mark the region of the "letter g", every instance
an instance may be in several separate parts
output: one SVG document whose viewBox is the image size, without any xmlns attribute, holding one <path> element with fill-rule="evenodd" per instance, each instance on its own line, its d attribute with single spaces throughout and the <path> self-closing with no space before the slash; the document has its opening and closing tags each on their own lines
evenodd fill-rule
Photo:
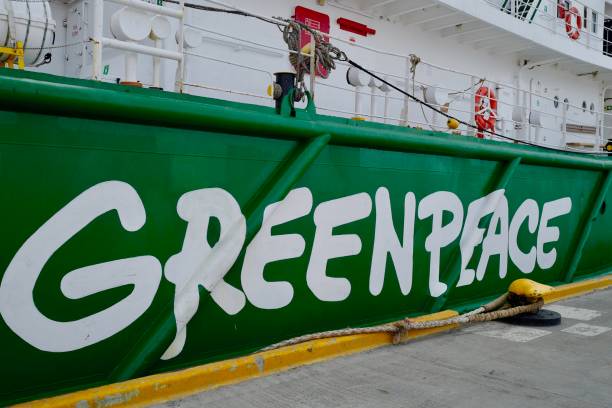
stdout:
<svg viewBox="0 0 612 408">
<path fill-rule="evenodd" d="M 45 264 L 60 247 L 99 216 L 109 211 L 116 210 L 123 228 L 131 232 L 136 231 L 144 225 L 146 218 L 145 209 L 136 191 L 127 182 L 109 181 L 97 184 L 82 193 L 60 210 L 36 231 L 21 247 L 9 265 L 0 284 L 0 313 L 9 327 L 19 336 L 31 345 L 41 350 L 51 352 L 65 352 L 77 350 L 111 337 L 131 324 L 147 310 L 153 300 L 161 279 L 162 271 L 160 262 L 154 256 L 141 256 L 111 261 L 84 267 L 70 272 L 61 280 L 61 292 L 70 299 L 77 299 L 124 285 L 134 285 L 134 289 L 130 295 L 108 308 L 78 320 L 66 322 L 52 320 L 40 313 L 33 300 L 33 288 Z"/>
</svg>

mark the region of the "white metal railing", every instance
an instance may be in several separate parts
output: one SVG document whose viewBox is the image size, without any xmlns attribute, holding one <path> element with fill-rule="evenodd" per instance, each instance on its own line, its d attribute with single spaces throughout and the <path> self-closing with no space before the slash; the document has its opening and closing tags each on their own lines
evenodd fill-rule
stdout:
<svg viewBox="0 0 612 408">
<path fill-rule="evenodd" d="M 552 128 L 547 128 L 544 126 L 536 126 L 525 123 L 520 123 L 509 119 L 505 119 L 507 122 L 529 128 L 530 129 L 535 128 L 536 132 L 540 129 L 549 130 L 558 133 L 564 133 L 564 129 Z M 553 99 L 533 92 L 529 92 L 511 85 L 498 83 L 499 86 L 509 88 L 521 93 L 536 96 L 541 99 L 546 100 L 553 101 Z M 380 54 L 391 55 L 406 59 L 408 56 L 369 48 L 351 43 L 348 43 L 348 45 L 361 47 Z M 532 109 L 533 112 L 538 112 L 545 116 L 548 115 L 556 118 L 563 122 L 565 126 L 567 114 L 565 113 L 558 115 L 548 112 Z M 403 75 L 387 72 L 375 71 L 375 73 L 400 79 L 407 80 L 407 75 Z M 393 119 L 403 123 L 416 123 L 416 121 L 408 118 L 394 118 L 386 115 L 377 117 L 384 119 Z M 425 62 L 421 62 L 427 65 L 451 72 L 466 76 L 472 76 L 459 71 L 437 66 Z M 565 103 L 561 110 L 575 109 L 580 111 L 584 109 L 580 106 Z M 606 128 L 601 124 L 597 137 L 601 140 L 597 140 L 594 144 L 599 145 L 603 140 L 602 128 Z M 399 100 L 406 99 L 401 98 L 369 94 L 372 98 L 381 98 Z M 465 113 L 472 117 L 473 113 L 471 110 L 451 109 L 451 111 L 459 113 Z M 603 112 L 591 112 L 596 116 L 598 123 L 604 120 L 598 121 L 605 115 L 611 115 Z M 457 89 L 448 88 L 446 89 L 474 97 L 474 92 L 470 93 Z M 504 101 L 500 101 L 500 105 L 517 106 L 524 108 L 525 106 L 514 104 Z M 362 114 L 362 112 L 344 110 L 341 112 L 354 114 Z M 355 96 L 359 95 L 368 94 L 359 90 L 354 90 Z M 233 7 L 218 1 L 213 2 L 217 4 L 222 4 L 229 8 Z M 421 82 L 419 85 L 428 86 L 432 85 Z M 267 46 L 266 44 L 256 43 L 260 46 Z M 413 104 L 413 102 L 409 101 L 405 105 Z M 241 40 L 240 38 L 234 37 L 235 40 Z M 336 113 L 342 111 L 336 109 Z M 212 30 L 205 30 L 208 32 L 214 31 Z M 215 33 L 221 35 L 225 35 L 222 33 Z M 236 8 L 244 12 L 245 10 Z M 330 107 L 325 109 L 332 110 Z M 248 40 L 246 42 L 254 43 Z M 331 84 L 326 85 L 331 87 Z"/>
<path fill-rule="evenodd" d="M 178 65 L 176 83 L 176 90 L 182 92 L 183 88 L 184 68 L 184 21 L 185 9 L 183 0 L 181 0 L 178 9 L 149 3 L 141 0 L 93 0 L 93 34 L 92 32 L 93 50 L 92 79 L 99 80 L 102 70 L 103 47 L 113 48 L 133 53 L 148 55 L 158 58 L 168 59 L 177 61 Z M 104 1 L 108 1 L 164 16 L 175 18 L 179 20 L 179 32 L 178 51 L 167 50 L 162 48 L 149 46 L 127 41 L 123 41 L 112 38 L 105 37 L 103 33 L 104 13 Z"/>
<path fill-rule="evenodd" d="M 101 72 L 102 52 L 103 46 L 175 60 L 179 63 L 176 81 L 178 91 L 182 92 L 184 86 L 272 101 L 271 97 L 241 90 L 222 88 L 209 84 L 185 82 L 184 73 L 186 62 L 185 55 L 203 58 L 215 63 L 224 64 L 265 74 L 268 86 L 273 80 L 272 73 L 264 69 L 185 50 L 182 44 L 185 27 L 227 38 L 243 43 L 287 54 L 293 53 L 288 49 L 247 39 L 184 22 L 185 9 L 182 1 L 178 9 L 146 3 L 140 0 L 106 0 L 179 19 L 180 31 L 179 51 L 173 51 L 107 38 L 102 35 L 103 7 L 105 0 L 93 0 L 94 4 L 94 62 L 93 77 L 97 79 Z M 434 86 L 456 96 L 448 112 L 469 122 L 473 122 L 474 112 L 472 106 L 475 93 L 474 86 L 478 78 L 473 75 L 449 68 L 440 66 L 421 60 L 420 64 L 466 78 L 472 86 L 456 88 L 426 82 L 417 74 L 413 81 L 409 72 L 410 56 L 369 47 L 324 34 L 328 37 L 352 47 L 357 47 L 374 53 L 398 58 L 397 67 L 401 68 L 401 73 L 386 72 L 373 70 L 375 74 L 388 78 L 399 87 L 418 89 Z M 367 115 L 372 120 L 381 119 L 385 122 L 392 121 L 406 125 L 427 126 L 433 129 L 446 129 L 445 125 L 434 123 L 437 114 L 422 111 L 422 115 L 412 109 L 419 104 L 405 96 L 399 97 L 371 88 L 369 92 L 356 88 L 344 87 L 311 78 L 311 88 L 317 85 L 344 92 L 350 92 L 356 100 L 367 95 L 370 99 L 370 111 Z M 536 112 L 543 116 L 547 116 L 562 124 L 561 128 L 531 125 L 528 120 L 520 122 L 509 119 L 502 119 L 515 128 L 528 129 L 526 137 L 529 141 L 541 131 L 549 131 L 561 135 L 565 141 L 565 125 L 567 121 L 567 111 L 571 109 L 582 111 L 583 107 L 559 101 L 562 113 L 558 114 L 531 108 L 531 112 Z M 499 109 L 528 108 L 519 101 L 535 97 L 554 103 L 554 98 L 549 97 L 525 90 L 513 85 L 485 79 L 484 83 L 499 90 L 504 89 L 512 90 L 517 96 L 518 104 L 498 97 Z M 595 150 L 599 150 L 605 139 L 605 131 L 612 128 L 604 125 L 604 118 L 612 115 L 603 111 L 592 112 L 595 117 L 597 133 L 594 138 Z M 339 108 L 334 108 L 320 104 L 319 109 L 353 116 L 358 115 L 365 116 L 357 108 L 353 111 Z M 404 107 L 400 117 L 388 113 L 389 100 Z M 248 11 L 217 0 L 206 1 L 223 7 L 254 14 Z M 384 115 L 377 114 L 376 104 L 379 99 L 384 99 Z M 263 16 L 261 17 L 276 24 L 285 24 Z M 346 63 L 339 62 L 339 66 L 347 66 Z M 464 132 L 474 132 L 463 127 Z"/>
<path fill-rule="evenodd" d="M 181 59 L 184 52 L 176 52 L 161 50 L 155 48 L 118 40 L 110 39 L 104 39 L 104 42 L 108 42 L 117 47 L 125 47 L 128 51 L 141 50 L 140 53 L 178 60 Z M 278 47 L 230 35 L 188 23 L 184 23 L 181 25 L 206 32 L 228 38 L 245 43 L 259 46 L 263 48 L 270 49 L 285 53 L 293 53 L 285 48 Z M 175 17 L 181 16 L 184 14 L 178 10 L 146 3 L 141 0 L 106 0 L 117 3 L 129 5 L 136 4 L 146 4 L 143 8 L 164 15 Z M 393 56 L 408 60 L 409 55 L 380 50 L 335 37 L 329 34 L 325 33 L 326 36 L 334 39 L 352 47 L 358 47 L 377 54 Z M 465 76 L 472 76 L 474 75 L 421 60 L 421 64 L 427 65 L 440 70 Z M 217 0 L 204 0 L 207 2 L 239 11 L 244 11 L 251 14 L 258 15 L 251 12 Z M 377 74 L 384 75 L 404 80 L 407 75 L 373 70 L 371 71 Z M 522 92 L 527 92 L 527 91 L 509 84 L 495 81 L 499 85 L 512 90 Z M 533 95 L 546 100 L 553 101 L 553 98 L 531 93 Z M 582 106 L 568 104 L 569 107 L 582 110 Z M 597 114 L 612 115 L 612 113 L 596 112 Z M 444 88 L 450 91 L 459 91 L 458 89 Z M 97 3 L 103 2 L 104 0 L 93 0 Z M 274 19 L 263 16 L 260 17 L 270 20 Z M 281 20 L 274 23 L 285 24 Z M 348 64 L 340 62 L 339 65 L 343 65 L 348 66 Z M 521 2 L 524 0 L 516 0 L 515 1 Z M 421 83 L 424 86 L 429 84 Z M 490 2 L 490 0 L 484 0 L 483 1 Z"/>
<path fill-rule="evenodd" d="M 428 115 L 423 112 L 423 122 L 417 119 L 394 116 L 390 116 L 385 107 L 385 113 L 381 115 L 376 114 L 375 104 L 372 100 L 370 107 L 370 113 L 368 114 L 359 110 L 344 110 L 337 108 L 322 106 L 318 106 L 323 110 L 341 113 L 351 116 L 365 116 L 371 119 L 382 119 L 386 122 L 390 120 L 400 123 L 406 122 L 412 125 L 429 127 L 433 129 L 447 129 L 446 125 L 439 125 L 428 119 Z M 400 101 L 404 98 L 392 96 L 385 94 L 378 94 L 372 91 L 367 92 L 354 88 L 352 89 L 331 84 L 321 81 L 317 81 L 317 85 L 331 88 L 341 91 L 350 93 L 358 97 L 367 96 L 371 98 Z M 185 84 L 187 85 L 207 89 L 263 99 L 271 100 L 270 97 L 239 91 L 212 87 L 208 85 L 204 86 L 195 84 Z M 537 126 L 527 124 L 509 119 L 503 120 L 513 125 L 526 126 L 533 127 L 535 131 L 539 131 L 546 130 L 551 132 L 560 133 L 563 129 L 541 125 Z M 473 110 L 456 107 L 449 107 L 449 113 L 456 116 L 470 117 L 474 114 Z M 256 71 L 263 72 L 260 69 L 215 58 L 205 57 L 213 61 Z M 438 86 L 438 88 L 454 92 L 470 99 L 474 97 L 474 92 L 447 87 L 442 87 Z M 559 115 L 541 110 L 533 109 L 532 112 L 537 112 L 544 116 L 549 116 L 561 121 L 565 119 L 565 115 Z M 513 104 L 499 99 L 499 106 L 504 105 L 509 107 L 522 106 Z M 424 86 L 432 86 L 432 84 L 415 80 L 415 84 L 419 86 L 419 90 Z M 417 107 L 421 105 L 417 102 L 410 100 L 408 102 L 410 106 Z M 561 109 L 569 108 L 569 104 L 565 104 Z M 434 113 L 430 116 L 438 115 Z M 583 108 L 575 108 L 581 110 Z M 437 108 L 442 107 L 438 105 Z"/>
<path fill-rule="evenodd" d="M 186 24 L 186 26 L 209 33 L 233 39 L 233 40 L 259 46 L 263 48 L 273 49 L 286 54 L 292 53 L 292 51 L 282 48 L 230 35 L 217 31 L 190 24 Z M 376 53 L 389 55 L 404 59 L 409 59 L 409 55 L 398 54 L 375 49 L 365 46 L 341 40 L 349 45 L 365 49 Z M 421 60 L 420 64 L 426 65 L 439 70 L 464 76 L 472 76 L 474 75 L 431 63 L 430 62 Z M 406 75 L 370 69 L 374 73 L 399 79 L 406 80 Z M 499 85 L 514 91 L 529 92 L 510 84 L 494 81 Z M 554 98 L 536 94 L 531 92 L 532 95 L 549 101 L 554 103 Z M 574 105 L 570 103 L 568 107 L 582 110 L 583 108 L 578 105 Z M 454 92 L 461 91 L 458 89 L 441 87 L 444 89 Z M 349 64 L 342 62 L 338 62 L 337 65 L 349 67 Z M 433 84 L 428 84 L 416 81 L 420 85 L 430 86 Z M 595 112 L 607 115 L 612 115 L 611 113 Z M 471 92 L 470 96 L 476 95 Z"/>
<path fill-rule="evenodd" d="M 599 53 L 605 53 L 606 46 L 610 46 L 612 52 L 612 42 L 605 39 L 612 29 L 605 27 L 605 20 L 611 17 L 579 1 L 536 0 L 532 1 L 526 0 L 506 0 L 502 2 L 490 0 L 482 0 L 492 7 L 527 23 L 538 26 L 550 32 L 569 39 L 565 29 L 565 20 L 558 15 L 561 9 L 565 15 L 571 7 L 576 7 L 582 20 L 579 30 L 580 35 L 576 42 Z"/>
</svg>

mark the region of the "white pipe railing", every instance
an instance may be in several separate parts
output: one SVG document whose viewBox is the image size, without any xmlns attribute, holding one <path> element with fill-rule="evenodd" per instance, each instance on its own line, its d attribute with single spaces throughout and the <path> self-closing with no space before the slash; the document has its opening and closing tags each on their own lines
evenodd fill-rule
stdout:
<svg viewBox="0 0 612 408">
<path fill-rule="evenodd" d="M 141 0 L 94 0 L 93 48 L 94 78 L 99 79 L 103 46 L 179 61 L 177 72 L 177 91 L 181 92 L 184 86 L 220 91 L 270 100 L 265 96 L 234 90 L 226 90 L 206 85 L 185 82 L 184 75 L 186 62 L 185 55 L 191 55 L 264 73 L 271 81 L 272 75 L 268 71 L 246 65 L 185 51 L 183 47 L 184 28 L 188 27 L 267 49 L 271 49 L 289 54 L 296 52 L 282 48 L 230 35 L 195 25 L 185 23 L 184 4 L 181 0 L 180 10 L 146 3 Z M 102 33 L 103 9 L 104 1 L 108 1 L 180 19 L 179 51 L 172 51 L 104 37 Z M 417 123 L 409 116 L 410 106 L 418 104 L 405 97 L 392 96 L 387 93 L 378 94 L 374 88 L 369 93 L 356 89 L 344 88 L 320 81 L 313 80 L 311 86 L 317 84 L 353 93 L 358 101 L 358 95 L 365 94 L 370 96 L 370 118 L 396 121 L 400 124 Z M 421 64 L 470 78 L 472 87 L 467 89 L 457 89 L 434 84 L 439 88 L 460 96 L 449 110 L 453 114 L 468 115 L 466 120 L 473 121 L 474 113 L 471 108 L 462 109 L 456 105 L 467 102 L 470 107 L 470 100 L 475 94 L 474 86 L 478 83 L 479 78 L 467 73 L 440 66 L 421 60 Z M 410 56 L 376 49 L 344 40 L 336 39 L 353 47 L 358 47 L 378 54 L 398 57 L 407 70 L 402 74 L 378 71 L 372 71 L 378 75 L 389 78 L 396 78 L 398 85 L 410 91 L 410 86 L 428 87 L 434 85 L 416 80 L 412 83 L 410 71 Z M 595 112 L 598 131 L 596 136 L 598 145 L 603 142 L 605 130 L 609 128 L 604 125 L 604 118 L 612 113 Z M 401 101 L 405 107 L 400 118 L 388 116 L 389 101 Z M 567 117 L 567 111 L 563 106 L 561 115 L 540 110 L 531 110 L 560 121 L 565 125 Z M 520 88 L 496 81 L 489 86 L 511 89 L 518 93 L 525 93 L 531 96 L 536 96 L 534 92 L 526 92 Z M 560 129 L 515 122 L 514 120 L 504 119 L 509 123 L 559 133 Z M 385 98 L 385 114 L 381 116 L 376 114 L 375 101 L 380 98 Z M 427 123 L 419 122 L 419 124 L 445 130 L 446 126 L 429 123 L 427 115 L 423 112 L 423 118 Z M 217 0 L 206 1 L 228 8 L 253 13 Z M 337 110 L 329 108 L 324 109 L 355 115 L 362 115 L 361 108 L 357 104 L 354 112 Z M 518 104 L 500 100 L 498 110 L 503 106 L 524 108 L 523 104 Z M 281 25 L 286 23 L 264 16 L 260 16 L 268 21 Z M 542 100 L 554 101 L 551 97 L 537 95 Z M 570 108 L 582 110 L 580 106 L 565 104 Z M 331 35 L 325 33 L 326 37 L 335 38 Z M 340 66 L 348 64 L 339 61 Z M 565 134 L 565 126 L 560 130 Z"/>
<path fill-rule="evenodd" d="M 142 0 L 105 0 L 115 3 L 141 10 L 151 12 L 155 14 L 171 17 L 178 19 L 182 19 L 185 11 L 181 8 L 177 9 L 158 5 L 146 2 Z"/>
<path fill-rule="evenodd" d="M 429 123 L 419 121 L 415 120 L 410 120 L 410 123 L 416 125 L 417 128 L 424 129 L 425 126 L 440 129 L 447 129 L 447 127 L 442 125 L 436 125 Z M 559 146 L 541 143 L 538 145 L 545 147 L 562 151 L 564 150 L 571 151 L 580 152 L 584 152 L 584 149 L 574 148 L 568 146 L 561 148 Z M 354 115 L 354 112 L 333 108 L 323 106 L 320 106 L 316 109 L 332 112 L 344 114 L 349 116 Z M 399 123 L 403 121 L 403 118 L 391 116 L 375 115 L 375 118 L 380 119 L 387 120 L 391 120 L 395 121 Z M 507 142 L 512 142 L 508 140 L 503 138 L 494 137 L 495 140 Z M 457 136 L 462 136 L 463 132 L 462 134 Z"/>
<path fill-rule="evenodd" d="M 403 54 L 386 50 L 382 50 L 367 46 L 360 43 L 354 42 L 337 37 L 327 33 L 320 34 L 352 47 L 360 48 L 377 54 L 391 56 L 401 58 L 402 62 L 411 57 L 407 54 Z M 208 2 L 234 10 L 248 13 L 259 18 L 281 25 L 287 25 L 284 21 L 265 16 L 246 9 L 237 7 L 231 4 L 217 0 L 205 0 Z M 206 32 L 219 35 L 236 40 L 276 50 L 287 53 L 292 53 L 292 51 L 260 43 L 221 33 L 217 31 L 207 29 L 194 25 L 187 24 L 185 25 L 195 29 L 202 30 Z M 438 65 L 421 59 L 420 64 L 427 65 L 433 68 L 469 77 L 474 75 L 450 68 Z M 374 73 L 388 76 L 400 79 L 404 79 L 410 75 L 378 71 L 373 69 L 369 69 Z M 512 89 L 516 91 L 523 92 L 523 90 L 507 83 L 496 81 L 502 88 Z M 351 66 L 344 62 L 337 62 L 337 65 Z M 541 98 L 552 101 L 553 98 L 541 96 Z M 581 107 L 569 104 L 577 109 L 582 109 Z M 612 115 L 612 114 L 603 113 L 607 115 Z"/>
<path fill-rule="evenodd" d="M 376 98 L 382 98 L 400 101 L 404 101 L 404 98 L 378 94 L 372 95 L 372 93 L 355 89 L 346 88 L 320 81 L 316 81 L 319 85 L 336 89 L 360 95 L 367 95 Z M 466 90 L 461 90 L 453 88 L 438 86 L 439 88 L 473 98 L 476 92 L 470 92 Z M 549 116 L 555 118 L 562 119 L 563 116 L 537 109 L 532 109 L 533 112 L 537 112 L 544 116 Z M 254 67 L 250 67 L 228 61 L 216 59 L 209 57 L 204 57 L 215 61 L 243 67 L 261 71 Z M 358 103 L 353 111 L 342 111 L 344 112 L 359 116 L 363 114 L 362 110 Z M 451 108 L 449 112 L 464 113 L 468 115 L 473 115 L 473 111 L 456 108 Z M 559 129 L 550 127 L 529 125 L 531 127 L 558 133 Z M 383 75 L 389 75 L 404 79 L 405 82 L 409 83 L 411 79 L 406 80 L 400 76 L 380 71 L 375 71 L 375 73 Z M 498 100 L 499 105 L 505 105 L 510 107 L 521 106 L 504 101 Z M 532 92 L 526 94 L 537 96 L 542 99 L 548 99 L 552 101 L 554 98 L 548 98 L 542 95 L 538 95 Z M 414 82 L 420 86 L 432 86 L 434 85 L 419 81 Z M 373 115 L 372 110 L 368 116 L 379 119 L 379 115 Z M 507 122 L 512 124 L 519 123 L 509 119 L 506 119 Z M 211 30 L 205 30 L 214 34 L 224 35 L 221 33 L 215 32 Z M 259 43 L 255 43 L 256 45 L 266 47 L 266 44 Z M 583 110 L 581 107 L 575 106 L 575 109 Z M 237 37 L 232 38 L 238 41 L 242 39 Z M 409 101 L 410 104 L 417 104 L 417 102 Z M 394 119 L 386 116 L 382 119 Z M 408 120 L 409 123 L 414 123 L 414 120 Z M 438 128 L 445 128 L 445 126 L 436 126 Z M 288 50 L 282 50 L 288 54 Z M 255 42 L 247 41 L 250 44 Z M 278 48 L 276 47 L 270 46 L 270 48 Z M 401 120 L 405 122 L 406 118 Z"/>
<path fill-rule="evenodd" d="M 185 13 L 186 15 L 184 0 L 179 0 L 181 11 L 181 16 L 179 19 L 179 33 L 178 48 L 178 52 L 182 57 L 179 61 L 178 59 L 176 82 L 175 86 L 175 90 L 180 93 L 184 92 L 185 70 L 185 57 L 184 53 L 185 47 Z"/>
<path fill-rule="evenodd" d="M 577 1 L 573 1 L 570 7 L 578 5 L 579 13 L 584 24 L 579 28 L 581 35 L 576 41 L 588 48 L 603 54 L 603 43 L 611 43 L 605 40 L 605 35 L 600 35 L 600 26 L 602 34 L 611 29 L 605 27 L 604 22 L 606 18 L 610 18 L 605 14 L 593 9 L 589 6 Z M 509 0 L 512 6 L 516 4 L 521 5 L 527 8 L 527 16 L 524 18 L 515 11 L 510 13 L 513 16 L 529 23 L 540 27 L 555 34 L 567 37 L 565 30 L 557 31 L 558 24 L 565 25 L 565 20 L 557 17 L 558 11 L 558 5 L 556 1 L 550 0 L 543 0 L 544 3 L 548 3 L 546 9 L 551 11 L 547 13 L 543 11 L 542 2 L 537 2 L 529 3 L 523 0 Z M 505 13 L 505 10 L 500 5 L 489 0 L 481 0 L 493 8 Z M 541 17 L 549 22 L 551 26 L 547 26 L 537 21 L 536 17 Z M 596 16 L 596 29 L 593 33 L 593 12 Z M 585 8 L 587 11 L 587 17 L 585 20 L 584 13 Z M 564 9 L 566 13 L 569 10 Z"/>
<path fill-rule="evenodd" d="M 223 63 L 264 73 L 271 78 L 271 74 L 264 70 L 211 57 L 195 54 L 188 54 L 218 62 Z M 367 96 L 372 96 L 371 92 L 350 89 L 334 85 L 319 81 L 316 81 L 318 85 L 332 88 L 356 94 Z M 406 118 L 398 118 L 376 115 L 371 104 L 369 116 L 372 118 L 378 118 L 402 121 L 406 121 Z M 449 114 L 461 113 L 471 115 L 475 113 L 471 110 L 467 110 L 454 107 L 449 107 Z M 353 111 L 337 111 L 356 116 L 362 116 L 364 113 L 358 103 Z M 228 90 L 228 93 L 238 94 L 269 99 L 269 97 L 233 90 Z M 532 125 L 528 125 L 534 129 L 547 130 L 553 132 L 559 132 L 559 129 L 542 125 L 538 126 Z M 446 126 L 435 125 L 428 122 L 420 122 L 408 119 L 407 123 L 416 123 L 435 127 L 437 128 L 446 129 Z M 556 115 L 552 113 L 538 110 L 533 110 L 533 112 L 538 112 L 545 116 L 564 119 L 562 115 Z M 403 98 L 375 94 L 374 98 L 385 98 L 399 101 L 403 101 Z M 199 86 L 192 84 L 188 84 L 191 86 L 222 91 L 222 88 L 214 88 L 210 86 Z M 511 119 L 503 119 L 511 124 L 523 124 Z M 499 100 L 498 104 L 504 104 L 511 107 L 516 105 Z M 421 105 L 417 102 L 409 99 L 409 103 L 416 106 Z M 443 106 L 437 105 L 432 105 L 437 108 L 441 108 Z M 331 110 L 331 108 L 326 108 L 326 110 Z M 469 93 L 471 96 L 475 93 Z"/>
<path fill-rule="evenodd" d="M 247 69 L 248 69 L 268 75 L 267 76 L 269 80 L 268 86 L 274 82 L 274 77 L 272 73 L 266 70 L 251 66 L 247 65 L 224 60 L 217 58 L 195 53 L 185 51 L 184 54 L 211 61 L 224 63 L 230 65 Z"/>
<path fill-rule="evenodd" d="M 99 80 L 102 69 L 102 62 L 103 22 L 104 0 L 93 0 L 93 27 L 92 31 L 93 53 L 92 57 L 93 61 L 92 68 L 92 79 Z"/>
<path fill-rule="evenodd" d="M 178 61 L 177 80 L 177 90 L 182 92 L 182 84 L 184 76 L 184 55 L 183 51 L 184 11 L 184 4 L 182 0 L 178 9 L 157 5 L 138 0 L 93 0 L 93 27 L 92 34 L 93 50 L 92 79 L 100 80 L 103 54 L 103 47 L 108 47 L 134 53 L 147 55 L 155 57 Z M 119 40 L 112 38 L 105 37 L 103 33 L 104 11 L 104 1 L 111 2 L 153 13 L 179 19 L 180 38 L 178 51 L 166 50 L 162 48 L 148 46 L 132 42 Z"/>
<path fill-rule="evenodd" d="M 192 87 L 204 89 L 232 94 L 257 98 L 267 100 L 272 102 L 273 98 L 269 96 L 250 93 L 248 92 L 233 90 L 222 88 L 215 87 L 208 85 L 197 83 L 199 84 L 186 82 L 183 84 L 188 87 Z"/>
<path fill-rule="evenodd" d="M 182 60 L 183 55 L 179 52 L 148 46 L 126 41 L 103 37 L 101 42 L 103 46 L 107 46 L 107 47 L 135 53 L 148 55 L 163 58 L 178 61 Z"/>
</svg>

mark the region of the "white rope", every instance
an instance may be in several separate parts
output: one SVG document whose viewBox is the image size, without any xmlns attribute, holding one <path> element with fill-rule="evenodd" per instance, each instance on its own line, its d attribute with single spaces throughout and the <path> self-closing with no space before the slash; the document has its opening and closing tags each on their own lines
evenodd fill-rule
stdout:
<svg viewBox="0 0 612 408">
<path fill-rule="evenodd" d="M 308 341 L 362 334 L 387 333 L 393 334 L 393 344 L 399 344 L 401 340 L 402 335 L 411 330 L 419 330 L 472 323 L 490 321 L 515 316 L 520 314 L 537 312 L 544 304 L 543 299 L 532 304 L 509 307 L 505 305 L 506 298 L 503 296 L 503 302 L 494 304 L 492 308 L 487 307 L 492 304 L 483 306 L 470 312 L 452 318 L 422 321 L 415 321 L 407 318 L 395 322 L 371 327 L 357 328 L 350 328 L 334 330 L 300 336 L 273 344 L 262 349 L 259 351 L 268 351 L 284 347 L 300 344 Z M 497 302 L 502 298 L 498 298 L 493 302 Z"/>
</svg>

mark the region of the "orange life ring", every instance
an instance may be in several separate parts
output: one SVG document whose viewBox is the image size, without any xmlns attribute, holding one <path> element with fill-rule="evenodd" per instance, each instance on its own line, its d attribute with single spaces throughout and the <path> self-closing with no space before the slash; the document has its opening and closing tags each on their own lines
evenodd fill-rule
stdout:
<svg viewBox="0 0 612 408">
<path fill-rule="evenodd" d="M 569 38 L 573 40 L 577 40 L 580 36 L 580 30 L 582 26 L 582 17 L 580 13 L 576 7 L 572 6 L 573 7 L 569 8 L 565 14 L 565 24 L 566 32 Z M 576 17 L 575 18 L 576 25 L 572 24 L 572 17 Z"/>
<path fill-rule="evenodd" d="M 479 138 L 484 138 L 484 134 L 483 131 L 487 130 L 491 132 L 494 132 L 497 115 L 497 107 L 498 103 L 494 92 L 492 89 L 482 85 L 475 94 L 475 121 L 478 129 L 477 136 Z"/>
</svg>

